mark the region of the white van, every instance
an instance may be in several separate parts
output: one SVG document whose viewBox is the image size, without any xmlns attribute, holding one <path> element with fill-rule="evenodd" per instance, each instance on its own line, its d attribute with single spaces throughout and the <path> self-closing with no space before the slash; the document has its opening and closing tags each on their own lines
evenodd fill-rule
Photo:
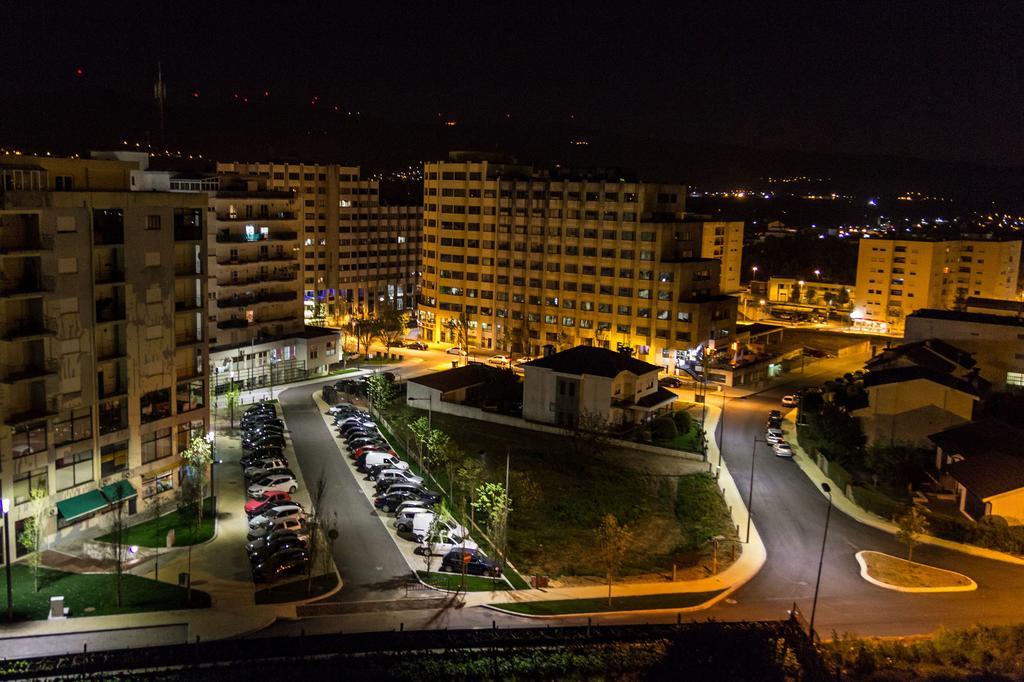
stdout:
<svg viewBox="0 0 1024 682">
<path fill-rule="evenodd" d="M 434 530 L 440 533 L 449 532 L 462 537 L 468 537 L 469 533 L 467 529 L 450 519 L 443 518 L 438 518 L 433 511 L 428 511 L 423 513 L 419 513 L 414 516 L 412 522 L 411 531 L 416 541 L 421 542 L 427 536 L 431 529 L 432 525 Z"/>
<path fill-rule="evenodd" d="M 408 463 L 402 461 L 397 457 L 391 453 L 382 451 L 373 451 L 366 454 L 366 456 L 363 460 L 362 467 L 363 470 L 368 470 L 373 467 L 386 465 L 394 469 L 405 470 L 409 468 Z"/>
</svg>

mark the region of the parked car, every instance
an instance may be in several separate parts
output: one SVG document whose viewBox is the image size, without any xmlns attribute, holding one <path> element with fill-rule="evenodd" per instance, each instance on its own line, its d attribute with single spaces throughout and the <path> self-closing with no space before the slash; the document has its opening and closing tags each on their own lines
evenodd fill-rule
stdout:
<svg viewBox="0 0 1024 682">
<path fill-rule="evenodd" d="M 304 518 L 298 517 L 284 517 L 272 520 L 265 524 L 249 530 L 247 538 L 250 542 L 280 530 L 285 530 L 293 532 L 297 534 L 302 533 L 308 534 L 306 522 Z"/>
<path fill-rule="evenodd" d="M 509 366 L 510 362 L 508 356 L 503 355 L 499 354 L 488 358 L 487 363 L 490 364 L 505 367 Z"/>
<path fill-rule="evenodd" d="M 367 451 L 365 456 L 357 457 L 356 462 L 357 469 L 371 474 L 371 480 L 376 480 L 371 470 L 376 469 L 379 471 L 382 467 L 386 468 L 405 469 L 409 468 L 408 463 L 402 461 L 396 456 L 388 452 L 382 451 Z"/>
<path fill-rule="evenodd" d="M 675 376 L 667 376 L 659 379 L 659 385 L 663 387 L 672 388 L 679 388 L 683 386 L 682 380 Z"/>
<path fill-rule="evenodd" d="M 290 495 L 295 493 L 298 487 L 297 482 L 293 476 L 287 475 L 274 475 L 259 480 L 251 484 L 247 490 L 249 496 L 258 499 L 262 498 L 266 493 L 276 491 L 289 493 Z"/>
<path fill-rule="evenodd" d="M 307 550 L 308 546 L 308 539 L 299 539 L 298 535 L 294 535 L 279 536 L 276 540 L 266 543 L 258 549 L 249 553 L 250 562 L 254 564 L 264 561 L 282 550 L 295 549 Z"/>
<path fill-rule="evenodd" d="M 250 528 L 256 527 L 262 525 L 274 519 L 286 516 L 304 516 L 304 511 L 301 505 L 293 502 L 276 505 L 249 519 L 249 524 Z"/>
<path fill-rule="evenodd" d="M 774 454 L 779 457 L 793 457 L 793 451 L 791 445 L 785 441 L 779 441 L 773 445 Z"/>
<path fill-rule="evenodd" d="M 419 498 L 415 498 L 400 503 L 394 510 L 396 515 L 400 514 L 410 509 L 417 508 L 424 508 L 432 511 L 434 507 L 434 503 L 428 500 Z"/>
<path fill-rule="evenodd" d="M 407 470 L 397 469 L 387 469 L 380 472 L 376 479 L 375 490 L 380 493 L 390 489 L 392 485 L 401 484 L 413 485 L 419 487 L 423 486 L 423 478 L 416 475 Z"/>
<path fill-rule="evenodd" d="M 523 356 L 515 359 L 513 363 L 515 365 L 522 365 L 527 363 L 533 360 L 534 358 L 527 356 Z"/>
<path fill-rule="evenodd" d="M 286 466 L 282 467 L 278 467 L 255 470 L 251 476 L 247 476 L 246 480 L 250 482 L 260 480 L 271 476 L 284 475 L 294 477 L 294 472 Z"/>
<path fill-rule="evenodd" d="M 448 552 L 442 560 L 440 570 L 455 573 L 466 573 L 472 575 L 489 576 L 497 578 L 501 576 L 501 567 L 495 561 L 488 557 L 480 549 L 456 548 Z"/>
<path fill-rule="evenodd" d="M 772 418 L 770 416 L 766 424 L 766 428 L 770 429 L 773 428 L 777 429 L 781 429 L 782 424 L 782 420 L 777 418 Z"/>
<path fill-rule="evenodd" d="M 283 458 L 267 458 L 254 463 L 243 470 L 244 477 L 248 479 L 254 478 L 257 473 L 271 469 L 280 468 L 287 468 L 288 464 L 287 460 Z"/>
<path fill-rule="evenodd" d="M 243 442 L 242 446 L 244 450 L 250 451 L 258 449 L 262 449 L 268 447 L 277 447 L 284 448 L 286 444 L 282 435 L 266 435 L 255 441 L 248 443 Z"/>
<path fill-rule="evenodd" d="M 253 569 L 253 578 L 255 582 L 270 582 L 291 575 L 301 574 L 306 571 L 309 563 L 308 554 L 304 552 L 297 552 L 279 560 L 268 560 L 255 565 Z"/>
<path fill-rule="evenodd" d="M 246 501 L 244 508 L 245 513 L 250 517 L 270 508 L 275 505 L 291 501 L 290 495 L 286 492 L 278 491 L 274 491 L 266 494 L 261 500 L 252 499 Z"/>
<path fill-rule="evenodd" d="M 417 341 L 412 341 L 410 342 L 406 342 L 404 345 L 405 348 L 414 350 L 423 351 L 428 350 L 427 344 Z"/>
<path fill-rule="evenodd" d="M 350 457 L 355 460 L 358 464 L 359 460 L 367 456 L 372 452 L 378 452 L 387 454 L 392 456 L 396 456 L 396 452 L 388 447 L 376 448 L 368 446 L 364 446 L 350 450 Z"/>
<path fill-rule="evenodd" d="M 427 554 L 445 556 L 454 549 L 478 549 L 478 545 L 468 537 L 447 531 L 441 531 L 428 534 L 420 543 L 416 553 L 423 555 Z"/>
<path fill-rule="evenodd" d="M 768 428 L 766 432 L 766 439 L 768 443 L 773 444 L 783 440 L 784 434 L 782 430 L 777 428 Z"/>
<path fill-rule="evenodd" d="M 376 437 L 369 436 L 361 438 L 357 438 L 346 443 L 350 451 L 363 447 L 370 447 L 374 449 L 380 449 L 389 447 L 387 442 L 381 437 Z"/>
<path fill-rule="evenodd" d="M 419 543 L 432 531 L 437 532 L 449 532 L 466 538 L 469 534 L 468 529 L 456 523 L 453 519 L 441 517 L 431 511 L 430 513 L 418 515 L 414 518 L 411 531 Z"/>
<path fill-rule="evenodd" d="M 297 531 L 286 529 L 282 529 L 270 533 L 258 539 L 248 542 L 245 547 L 247 553 L 250 553 L 262 551 L 267 545 L 286 539 L 297 539 L 308 543 L 308 533 L 305 531 Z"/>
<path fill-rule="evenodd" d="M 781 403 L 785 407 L 795 407 L 799 405 L 799 396 L 795 394 L 783 396 Z"/>
<path fill-rule="evenodd" d="M 254 450 L 240 458 L 239 463 L 244 468 L 255 464 L 266 459 L 282 458 L 284 457 L 282 448 L 273 446 L 261 449 Z"/>
<path fill-rule="evenodd" d="M 781 420 L 782 416 L 780 410 L 774 409 L 773 409 L 769 412 L 769 419 L 777 419 Z"/>
<path fill-rule="evenodd" d="M 261 402 L 246 409 L 243 414 L 243 419 L 247 417 L 251 418 L 264 415 L 270 415 L 273 417 L 277 417 L 277 411 L 276 406 L 272 403 L 263 403 Z"/>
<path fill-rule="evenodd" d="M 469 355 L 468 351 L 458 346 L 454 346 L 446 350 L 446 353 L 452 355 L 465 356 Z"/>
<path fill-rule="evenodd" d="M 364 467 L 366 474 L 366 480 L 376 481 L 383 470 L 388 469 L 396 469 L 409 470 L 409 464 L 400 460 L 396 462 L 386 462 L 370 467 Z"/>
<path fill-rule="evenodd" d="M 373 501 L 375 507 L 386 513 L 396 509 L 401 503 L 409 500 L 424 501 L 434 504 L 438 503 L 442 496 L 436 492 L 424 489 L 406 488 L 401 488 L 394 491 L 389 491 L 381 495 L 376 496 Z"/>
<path fill-rule="evenodd" d="M 414 516 L 427 514 L 433 516 L 433 508 L 417 501 L 406 506 L 402 505 L 402 509 L 396 511 L 394 525 L 399 532 L 410 532 L 413 526 Z"/>
</svg>

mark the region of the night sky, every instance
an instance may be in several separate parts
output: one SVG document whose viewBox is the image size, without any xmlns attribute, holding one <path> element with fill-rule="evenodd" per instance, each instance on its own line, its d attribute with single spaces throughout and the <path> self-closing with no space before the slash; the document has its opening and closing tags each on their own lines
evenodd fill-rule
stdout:
<svg viewBox="0 0 1024 682">
<path fill-rule="evenodd" d="M 339 146 L 356 137 L 355 117 L 377 132 L 374 144 L 386 148 L 390 130 L 402 145 L 448 120 L 485 133 L 502 125 L 563 131 L 577 130 L 694 143 L 819 152 L 901 156 L 1000 165 L 1019 165 L 1024 149 L 1022 138 L 1024 4 L 986 2 L 701 3 L 385 3 L 79 2 L 8 3 L 0 27 L 5 56 L 0 62 L 0 100 L 6 124 L 0 123 L 0 146 L 105 144 L 122 137 L 155 140 L 157 126 L 151 96 L 157 61 L 162 60 L 168 92 L 168 146 L 209 149 L 238 129 L 246 140 L 261 134 L 281 137 L 277 155 L 303 150 L 298 138 L 330 137 Z"/>
</svg>

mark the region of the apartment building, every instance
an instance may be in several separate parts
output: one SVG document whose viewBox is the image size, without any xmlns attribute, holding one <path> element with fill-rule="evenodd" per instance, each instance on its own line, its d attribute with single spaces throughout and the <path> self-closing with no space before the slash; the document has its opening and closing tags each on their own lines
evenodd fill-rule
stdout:
<svg viewBox="0 0 1024 682">
<path fill-rule="evenodd" d="M 267 189 L 294 193 L 301 245 L 300 254 L 302 284 L 307 319 L 327 318 L 339 324 L 348 316 L 372 316 L 379 304 L 388 301 L 399 309 L 411 309 L 414 305 L 419 273 L 419 250 L 422 221 L 422 206 L 382 206 L 377 181 L 362 178 L 360 166 L 287 163 L 218 163 L 218 174 L 231 173 L 265 180 Z"/>
<path fill-rule="evenodd" d="M 701 221 L 703 222 L 687 222 L 679 232 L 683 234 L 691 234 L 700 245 L 700 249 L 691 255 L 716 259 L 721 262 L 720 289 L 722 293 L 734 294 L 742 290 L 740 279 L 744 231 L 744 221 Z"/>
<path fill-rule="evenodd" d="M 902 332 L 906 316 L 921 308 L 950 309 L 966 301 L 967 297 L 976 296 L 1006 299 L 1016 294 L 1021 248 L 1021 240 L 973 239 L 951 240 L 900 240 L 864 238 L 859 244 L 855 307 L 852 316 L 855 326 L 893 333 Z"/>
<path fill-rule="evenodd" d="M 132 161 L 5 157 L 0 162 L 0 418 L 7 428 L 0 431 L 0 484 L 3 496 L 12 499 L 11 547 L 24 551 L 16 541 L 34 490 L 42 491 L 49 511 L 43 533 L 49 539 L 89 532 L 103 525 L 112 501 L 126 500 L 129 514 L 141 513 L 179 486 L 179 454 L 193 438 L 207 433 L 206 243 L 205 236 L 206 195 L 200 194 L 132 191 L 131 178 L 138 165 Z"/>
<path fill-rule="evenodd" d="M 692 360 L 691 348 L 734 334 L 737 300 L 720 292 L 721 261 L 693 255 L 701 246 L 692 227 L 684 218 L 685 186 L 640 183 L 616 173 L 581 175 L 563 171 L 547 172 L 487 155 L 452 153 L 448 161 L 425 163 L 423 268 L 419 314 L 424 338 L 438 342 L 467 342 L 470 346 L 539 355 L 545 346 L 564 348 L 580 345 L 633 350 L 634 356 L 673 370 Z"/>
</svg>

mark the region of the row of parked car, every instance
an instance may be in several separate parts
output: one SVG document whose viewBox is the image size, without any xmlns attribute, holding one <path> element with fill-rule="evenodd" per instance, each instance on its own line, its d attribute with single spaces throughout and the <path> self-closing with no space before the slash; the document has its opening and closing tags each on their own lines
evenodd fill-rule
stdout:
<svg viewBox="0 0 1024 682">
<path fill-rule="evenodd" d="M 357 470 L 374 483 L 373 506 L 382 513 L 394 515 L 393 525 L 397 531 L 417 543 L 416 554 L 442 555 L 441 570 L 461 573 L 464 569 L 469 574 L 500 576 L 501 567 L 484 554 L 469 537 L 468 529 L 445 517 L 434 507 L 441 502 L 441 494 L 427 488 L 423 479 L 411 472 L 408 463 L 399 459 L 368 414 L 351 404 L 344 403 L 329 408 L 339 435 L 345 440 L 349 454 Z"/>
<path fill-rule="evenodd" d="M 241 419 L 243 455 L 240 459 L 249 498 L 244 508 L 248 521 L 248 530 L 246 550 L 251 563 L 253 580 L 259 583 L 273 581 L 286 576 L 305 573 L 309 564 L 308 542 L 309 535 L 305 511 L 301 504 L 291 498 L 298 488 L 298 482 L 285 456 L 284 424 L 277 414 L 276 406 L 271 403 L 260 403 L 247 409 Z"/>
<path fill-rule="evenodd" d="M 792 457 L 793 453 L 791 445 L 784 438 L 784 432 L 782 429 L 782 417 L 779 410 L 771 410 L 769 414 L 766 429 L 766 440 L 771 446 L 775 455 L 779 457 Z"/>
</svg>

